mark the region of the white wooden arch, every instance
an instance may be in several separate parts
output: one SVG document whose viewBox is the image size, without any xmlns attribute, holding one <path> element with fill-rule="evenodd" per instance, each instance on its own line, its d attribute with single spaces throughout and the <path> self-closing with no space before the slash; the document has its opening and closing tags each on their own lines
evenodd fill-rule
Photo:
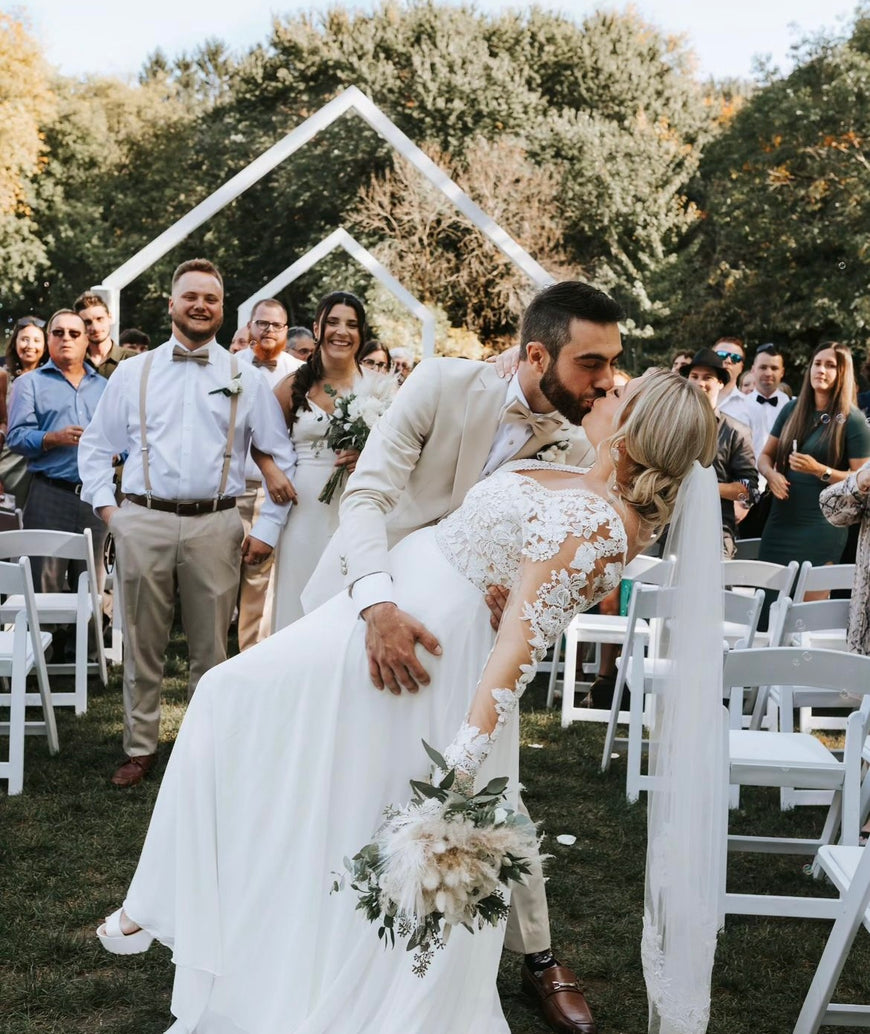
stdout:
<svg viewBox="0 0 870 1034">
<path fill-rule="evenodd" d="M 499 225 L 488 215 L 357 87 L 351 86 L 321 108 L 183 216 L 93 288 L 105 298 L 113 318 L 115 339 L 120 325 L 120 291 L 187 237 L 194 230 L 220 211 L 303 146 L 317 134 L 349 111 L 354 111 L 411 163 L 438 189 L 495 245 L 540 288 L 551 284 L 555 279 Z"/>
<path fill-rule="evenodd" d="M 386 288 L 422 323 L 423 358 L 434 355 L 435 343 L 435 318 L 433 312 L 415 297 L 364 247 L 343 228 L 338 228 L 244 301 L 238 308 L 238 327 L 248 322 L 256 300 L 277 295 L 282 289 L 301 276 L 334 250 L 341 247 L 356 261 L 367 270 Z"/>
</svg>

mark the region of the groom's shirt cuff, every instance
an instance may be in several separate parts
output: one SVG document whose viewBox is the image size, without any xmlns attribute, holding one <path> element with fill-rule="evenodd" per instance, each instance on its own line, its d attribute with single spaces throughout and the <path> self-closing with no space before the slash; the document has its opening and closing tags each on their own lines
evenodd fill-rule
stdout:
<svg viewBox="0 0 870 1034">
<path fill-rule="evenodd" d="M 375 604 L 386 602 L 394 602 L 393 593 L 393 585 L 391 576 L 385 572 L 377 572 L 358 579 L 351 587 L 351 595 L 358 613 Z"/>
</svg>

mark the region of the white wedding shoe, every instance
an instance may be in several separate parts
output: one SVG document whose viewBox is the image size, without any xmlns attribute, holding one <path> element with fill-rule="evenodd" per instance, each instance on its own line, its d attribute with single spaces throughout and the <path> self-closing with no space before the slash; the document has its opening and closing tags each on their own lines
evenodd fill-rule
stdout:
<svg viewBox="0 0 870 1034">
<path fill-rule="evenodd" d="M 125 935 L 121 928 L 120 922 L 123 909 L 119 908 L 105 919 L 104 923 L 96 929 L 96 933 L 104 949 L 111 953 L 119 955 L 126 955 L 140 953 L 147 951 L 153 940 L 153 936 L 143 929 Z"/>
</svg>

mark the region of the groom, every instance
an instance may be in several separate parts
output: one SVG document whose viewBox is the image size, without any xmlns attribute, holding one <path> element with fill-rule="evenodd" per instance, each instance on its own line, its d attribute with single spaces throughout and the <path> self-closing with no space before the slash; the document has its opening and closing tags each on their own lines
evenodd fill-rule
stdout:
<svg viewBox="0 0 870 1034">
<path fill-rule="evenodd" d="M 338 569 L 366 625 L 366 644 L 372 681 L 380 689 L 415 691 L 430 680 L 414 649 L 417 643 L 436 656 L 442 649 L 436 638 L 413 615 L 400 611 L 393 600 L 388 549 L 409 533 L 435 522 L 457 508 L 472 485 L 510 460 L 534 457 L 559 442 L 560 463 L 589 465 L 593 451 L 578 426 L 593 403 L 613 386 L 613 372 L 622 351 L 618 322 L 624 315 L 618 303 L 587 284 L 572 281 L 555 284 L 538 293 L 524 314 L 521 327 L 519 368 L 511 380 L 502 380 L 491 364 L 461 359 L 427 359 L 414 371 L 370 436 L 342 498 L 337 537 L 341 555 L 328 548 L 302 599 L 308 611 L 338 590 Z M 539 876 L 527 885 L 514 887 L 505 945 L 525 956 L 522 974 L 523 987 L 538 998 L 546 1022 L 555 1031 L 596 1034 L 597 1028 L 573 972 L 553 958 L 543 877 Z"/>
</svg>

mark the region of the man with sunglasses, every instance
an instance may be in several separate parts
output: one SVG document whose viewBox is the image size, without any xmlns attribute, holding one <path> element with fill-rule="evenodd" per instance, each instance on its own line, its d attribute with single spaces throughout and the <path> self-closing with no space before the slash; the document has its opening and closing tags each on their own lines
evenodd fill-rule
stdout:
<svg viewBox="0 0 870 1034">
<path fill-rule="evenodd" d="M 102 561 L 105 527 L 89 506 L 82 501 L 78 457 L 79 442 L 95 411 L 106 385 L 93 366 L 85 362 L 88 340 L 83 320 L 72 309 L 61 309 L 52 316 L 47 325 L 49 360 L 32 372 L 15 380 L 11 400 L 8 443 L 10 450 L 26 457 L 32 480 L 23 513 L 25 527 L 81 533 L 86 527 L 91 529 L 99 581 L 103 578 Z M 63 591 L 68 576 L 71 589 L 76 586 L 81 565 L 73 561 L 44 559 L 34 565 L 34 578 L 43 592 Z"/>
<path fill-rule="evenodd" d="M 251 346 L 237 353 L 240 364 L 250 364 L 265 377 L 272 391 L 281 381 L 304 363 L 285 350 L 288 333 L 288 319 L 286 309 L 278 300 L 269 298 L 256 301 L 247 325 Z M 272 621 L 270 594 L 274 553 L 257 565 L 241 563 L 238 610 L 238 638 L 240 650 L 245 650 L 270 634 Z M 246 486 L 244 494 L 238 498 L 237 505 L 246 536 L 258 521 L 265 498 L 265 492 L 259 469 L 249 454 L 245 470 Z"/>
</svg>

